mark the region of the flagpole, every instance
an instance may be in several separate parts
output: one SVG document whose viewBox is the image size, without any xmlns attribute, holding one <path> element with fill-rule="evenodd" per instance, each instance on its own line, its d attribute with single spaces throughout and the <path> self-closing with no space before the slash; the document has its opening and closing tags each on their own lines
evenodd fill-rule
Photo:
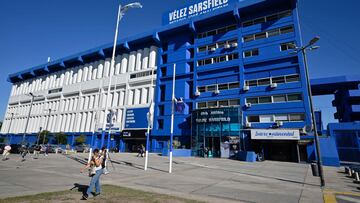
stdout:
<svg viewBox="0 0 360 203">
<path fill-rule="evenodd" d="M 153 66 L 152 69 L 152 74 L 151 79 L 150 94 L 151 98 L 150 103 L 148 117 L 148 124 L 146 136 L 146 144 L 145 161 L 144 170 L 146 171 L 148 167 L 148 163 L 149 149 L 149 144 L 150 130 L 150 126 L 152 121 L 153 111 L 154 109 L 152 105 L 153 105 L 153 99 L 154 95 L 153 86 L 154 68 Z"/>
<path fill-rule="evenodd" d="M 173 73 L 172 90 L 172 98 L 171 105 L 172 103 L 171 120 L 171 126 L 170 139 L 170 143 L 169 160 L 169 173 L 172 173 L 172 167 L 173 149 L 173 140 L 174 122 L 174 110 L 175 92 L 175 80 L 176 68 L 176 64 L 174 64 Z"/>
</svg>

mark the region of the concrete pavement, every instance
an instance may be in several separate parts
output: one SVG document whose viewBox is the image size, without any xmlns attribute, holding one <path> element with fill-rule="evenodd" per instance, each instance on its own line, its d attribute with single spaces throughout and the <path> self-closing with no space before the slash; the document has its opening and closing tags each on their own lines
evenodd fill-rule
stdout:
<svg viewBox="0 0 360 203">
<path fill-rule="evenodd" d="M 148 172 L 143 170 L 144 158 L 138 158 L 133 154 L 110 154 L 115 170 L 109 163 L 110 174 L 102 177 L 102 183 L 117 185 L 137 189 L 210 202 L 323 202 L 322 192 L 319 186 L 319 180 L 311 175 L 311 170 L 307 164 L 301 164 L 266 161 L 267 162 L 249 163 L 223 159 L 181 158 L 174 158 L 173 174 L 168 174 L 168 159 L 154 154 L 150 155 Z M 35 160 L 29 159 L 24 162 L 20 162 L 18 156 L 12 155 L 10 160 L 0 162 L 0 197 L 6 197 L 70 189 L 76 184 L 87 185 L 90 179 L 84 174 L 80 174 L 79 170 L 86 158 L 87 154 L 78 154 L 73 156 L 53 155 Z"/>
</svg>

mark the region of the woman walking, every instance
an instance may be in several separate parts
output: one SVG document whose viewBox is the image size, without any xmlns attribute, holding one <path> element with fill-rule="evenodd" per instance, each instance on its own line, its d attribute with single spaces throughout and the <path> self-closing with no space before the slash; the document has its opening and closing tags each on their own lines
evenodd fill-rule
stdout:
<svg viewBox="0 0 360 203">
<path fill-rule="evenodd" d="M 95 191 L 94 196 L 96 196 L 100 195 L 101 190 L 100 185 L 100 177 L 103 173 L 103 169 L 102 164 L 104 157 L 99 153 L 99 149 L 95 149 L 93 152 L 92 158 L 91 159 L 86 166 L 81 169 L 81 173 L 86 169 L 90 169 L 89 175 L 91 178 L 91 180 L 88 188 L 86 192 L 83 196 L 84 201 L 85 200 L 88 199 L 89 195 L 93 192 L 95 186 Z"/>
</svg>

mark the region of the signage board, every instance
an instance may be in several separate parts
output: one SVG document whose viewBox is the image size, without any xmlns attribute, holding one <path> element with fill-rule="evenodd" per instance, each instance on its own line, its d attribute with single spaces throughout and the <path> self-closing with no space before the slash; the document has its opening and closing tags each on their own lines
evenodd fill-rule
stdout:
<svg viewBox="0 0 360 203">
<path fill-rule="evenodd" d="M 147 107 L 145 108 L 140 108 L 128 109 L 126 110 L 125 121 L 125 125 L 124 129 L 146 129 L 148 125 L 147 116 L 148 111 L 149 113 L 149 108 Z"/>
<path fill-rule="evenodd" d="M 192 116 L 197 124 L 204 123 L 239 123 L 239 109 L 237 108 L 215 108 L 213 109 L 206 109 L 197 111 L 195 115 Z"/>
<path fill-rule="evenodd" d="M 300 140 L 300 131 L 298 130 L 294 130 L 288 129 L 290 130 L 282 129 L 275 129 L 277 130 L 269 129 L 255 129 L 251 130 L 251 139 L 256 140 Z"/>
<path fill-rule="evenodd" d="M 179 22 L 198 16 L 208 13 L 210 13 L 216 10 L 228 7 L 230 3 L 236 2 L 239 0 L 200 0 L 199 2 L 192 4 L 176 9 L 170 11 L 165 13 L 163 16 L 163 25 L 171 24 Z"/>
</svg>

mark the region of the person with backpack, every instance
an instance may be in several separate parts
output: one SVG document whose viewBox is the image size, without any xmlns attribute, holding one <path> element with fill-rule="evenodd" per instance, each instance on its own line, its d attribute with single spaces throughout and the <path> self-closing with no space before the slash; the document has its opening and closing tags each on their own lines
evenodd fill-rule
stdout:
<svg viewBox="0 0 360 203">
<path fill-rule="evenodd" d="M 80 172 L 83 173 L 85 169 L 89 169 L 89 177 L 91 177 L 90 183 L 88 188 L 86 192 L 82 197 L 83 200 L 87 200 L 90 194 L 92 194 L 93 191 L 95 187 L 95 190 L 94 197 L 100 195 L 101 189 L 100 182 L 100 178 L 103 173 L 103 163 L 104 157 L 102 153 L 100 153 L 99 149 L 94 149 L 93 154 L 90 161 L 84 166 L 86 167 L 81 168 Z"/>
</svg>

